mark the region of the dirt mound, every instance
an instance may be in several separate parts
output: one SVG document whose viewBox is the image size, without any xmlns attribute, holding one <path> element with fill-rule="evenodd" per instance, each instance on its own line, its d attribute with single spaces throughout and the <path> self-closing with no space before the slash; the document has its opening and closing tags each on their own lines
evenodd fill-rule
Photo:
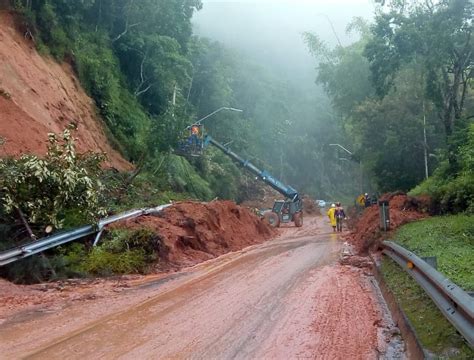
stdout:
<svg viewBox="0 0 474 360">
<path fill-rule="evenodd" d="M 12 14 L 6 11 L 0 11 L 0 144 L 0 156 L 16 156 L 27 153 L 42 155 L 46 153 L 47 137 L 47 132 L 59 133 L 71 122 L 77 124 L 78 130 L 75 134 L 79 151 L 107 152 L 109 160 L 108 166 L 112 166 L 120 170 L 129 170 L 131 166 L 118 152 L 112 149 L 107 140 L 103 126 L 98 118 L 94 104 L 81 87 L 70 66 L 66 64 L 61 65 L 49 58 L 40 56 L 32 43 L 27 40 L 17 31 Z"/>
<path fill-rule="evenodd" d="M 309 195 L 304 195 L 303 198 L 303 205 L 304 213 L 308 215 L 321 215 L 321 213 L 320 208 L 316 206 L 315 200 L 308 196 Z"/>
<path fill-rule="evenodd" d="M 243 201 L 241 205 L 248 208 L 257 209 L 272 209 L 274 204 L 275 200 L 283 200 L 284 196 L 280 194 L 275 190 L 271 188 L 266 184 L 262 183 L 258 180 L 249 185 L 249 189 L 246 189 L 247 195 L 247 200 Z"/>
<path fill-rule="evenodd" d="M 248 185 L 248 189 L 246 189 L 246 195 L 247 199 L 240 204 L 243 206 L 252 209 L 272 209 L 274 204 L 275 200 L 283 200 L 285 197 L 272 188 L 265 184 L 260 182 L 253 182 Z M 317 207 L 314 199 L 307 195 L 303 195 L 304 213 L 307 215 L 321 215 L 319 207 Z"/>
<path fill-rule="evenodd" d="M 389 200 L 390 224 L 390 232 L 385 232 L 380 229 L 380 221 L 379 206 L 374 205 L 366 209 L 357 221 L 350 234 L 347 238 L 348 242 L 353 245 L 357 252 L 362 254 L 366 253 L 371 249 L 377 248 L 381 240 L 390 236 L 391 233 L 400 226 L 409 222 L 418 220 L 427 217 L 431 204 L 430 198 L 425 196 L 423 197 L 410 197 L 405 194 L 397 192 L 398 193 L 384 194 L 379 200 Z"/>
<path fill-rule="evenodd" d="M 41 311 L 46 307 L 52 307 L 56 310 L 70 306 L 74 302 L 79 302 L 88 301 L 100 298 L 109 298 L 114 295 L 127 289 L 133 281 L 133 276 L 129 275 L 114 279 L 75 279 L 63 280 L 40 284 L 32 285 L 16 285 L 0 278 L 0 325 L 5 321 L 13 314 L 23 311 Z"/>
<path fill-rule="evenodd" d="M 175 267 L 189 266 L 218 256 L 231 251 L 239 250 L 250 245 L 260 243 L 276 234 L 276 230 L 245 208 L 237 205 L 230 201 L 214 201 L 209 203 L 193 202 L 182 202 L 164 210 L 160 216 L 146 216 L 126 221 L 114 226 L 114 228 L 127 228 L 131 229 L 144 228 L 152 229 L 160 237 L 164 250 L 160 252 L 162 256 L 161 262 L 158 266 L 157 271 L 170 266 Z"/>
<path fill-rule="evenodd" d="M 10 282 L 0 278 L 0 294 L 7 294 L 7 293 L 11 295 L 23 295 L 25 291 L 23 290 L 22 286 L 18 285 L 16 285 Z"/>
</svg>

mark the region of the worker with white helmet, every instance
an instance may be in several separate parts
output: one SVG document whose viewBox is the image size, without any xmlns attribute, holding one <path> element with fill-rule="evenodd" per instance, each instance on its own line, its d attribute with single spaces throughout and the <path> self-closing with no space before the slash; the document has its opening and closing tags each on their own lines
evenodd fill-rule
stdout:
<svg viewBox="0 0 474 360">
<path fill-rule="evenodd" d="M 371 205 L 370 200 L 369 194 L 367 193 L 365 193 L 364 196 L 365 207 L 367 208 L 368 207 Z"/>
</svg>

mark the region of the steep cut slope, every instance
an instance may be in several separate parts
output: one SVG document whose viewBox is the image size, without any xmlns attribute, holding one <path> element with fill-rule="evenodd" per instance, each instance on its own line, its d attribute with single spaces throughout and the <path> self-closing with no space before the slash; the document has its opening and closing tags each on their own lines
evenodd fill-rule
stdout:
<svg viewBox="0 0 474 360">
<path fill-rule="evenodd" d="M 116 151 L 108 143 L 104 130 L 104 126 L 96 114 L 95 107 L 92 100 L 85 93 L 69 65 L 65 64 L 59 64 L 53 60 L 38 54 L 33 44 L 24 37 L 15 27 L 13 16 L 8 11 L 0 11 L 0 139 L 3 144 L 0 148 L 0 156 L 11 155 L 16 156 L 26 153 L 41 155 L 46 151 L 47 132 L 61 132 L 69 123 L 74 122 L 78 127 L 76 134 L 78 148 L 80 152 L 90 151 L 107 153 L 109 160 L 107 165 L 122 170 L 130 169 L 131 165 Z"/>
</svg>

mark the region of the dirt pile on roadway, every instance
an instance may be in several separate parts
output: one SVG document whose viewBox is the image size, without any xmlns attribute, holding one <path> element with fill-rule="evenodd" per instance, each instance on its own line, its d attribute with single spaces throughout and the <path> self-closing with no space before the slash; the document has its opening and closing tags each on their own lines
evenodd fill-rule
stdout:
<svg viewBox="0 0 474 360">
<path fill-rule="evenodd" d="M 247 209 L 229 201 L 213 201 L 209 203 L 193 202 L 182 202 L 164 210 L 160 216 L 146 216 L 133 219 L 117 224 L 113 228 L 126 228 L 130 229 L 147 228 L 159 235 L 163 248 L 160 250 L 161 260 L 156 270 L 162 270 L 170 267 L 177 268 L 188 266 L 210 259 L 231 251 L 239 250 L 247 246 L 263 242 L 276 234 L 276 230 Z"/>
<path fill-rule="evenodd" d="M 0 278 L 0 326 L 12 314 L 27 310 L 32 312 L 40 311 L 46 307 L 52 307 L 57 310 L 58 309 L 68 307 L 73 303 L 94 300 L 100 298 L 108 298 L 129 288 L 131 283 L 139 279 L 139 275 L 129 275 L 115 278 L 101 279 L 74 279 L 62 280 L 39 284 L 31 285 L 16 285 L 10 282 Z"/>
<path fill-rule="evenodd" d="M 319 207 L 316 204 L 315 200 L 308 196 L 309 195 L 304 195 L 303 198 L 303 206 L 304 214 L 309 215 L 313 215 L 313 216 L 317 215 L 321 215 L 321 211 Z"/>
<path fill-rule="evenodd" d="M 284 196 L 280 194 L 275 190 L 270 187 L 259 180 L 255 180 L 254 182 L 250 183 L 248 187 L 245 191 L 247 193 L 246 200 L 241 203 L 241 205 L 248 208 L 257 209 L 272 209 L 274 204 L 275 200 L 283 200 Z"/>
<path fill-rule="evenodd" d="M 351 232 L 347 237 L 347 241 L 352 245 L 358 253 L 366 254 L 369 250 L 377 248 L 382 240 L 386 238 L 396 229 L 404 224 L 427 217 L 431 204 L 430 198 L 425 196 L 421 197 L 410 197 L 405 194 L 397 192 L 398 193 L 387 194 L 383 195 L 380 200 L 389 200 L 390 232 L 385 232 L 380 229 L 380 222 L 379 205 L 374 205 L 365 209 L 363 213 L 356 223 Z"/>
<path fill-rule="evenodd" d="M 0 144 L 0 156 L 17 156 L 27 154 L 45 155 L 47 143 L 47 134 L 51 132 L 60 133 L 72 122 L 77 124 L 78 129 L 75 133 L 79 152 L 93 151 L 107 153 L 109 161 L 106 165 L 115 167 L 120 170 L 129 170 L 131 166 L 121 155 L 110 146 L 104 131 L 104 127 L 97 115 L 95 106 L 92 99 L 88 97 L 68 64 L 59 64 L 52 59 L 38 54 L 33 43 L 28 40 L 17 30 L 13 15 L 7 11 L 0 11 Z"/>
</svg>

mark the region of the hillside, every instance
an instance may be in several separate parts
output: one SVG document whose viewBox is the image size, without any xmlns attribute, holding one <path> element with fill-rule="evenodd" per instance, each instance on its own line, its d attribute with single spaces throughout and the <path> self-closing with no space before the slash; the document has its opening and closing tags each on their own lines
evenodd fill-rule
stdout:
<svg viewBox="0 0 474 360">
<path fill-rule="evenodd" d="M 59 64 L 52 59 L 38 54 L 33 43 L 27 39 L 17 30 L 12 15 L 6 11 L 0 11 L 0 135 L 3 145 L 0 149 L 1 156 L 17 156 L 21 154 L 30 153 L 40 155 L 45 153 L 47 133 L 52 132 L 60 133 L 70 122 L 76 123 L 78 127 L 76 134 L 78 148 L 80 152 L 90 151 L 107 153 L 109 159 L 106 165 L 122 170 L 130 169 L 131 165 L 116 151 L 112 149 L 105 134 L 104 127 L 96 113 L 95 105 L 82 88 L 70 65 L 66 64 Z"/>
</svg>

